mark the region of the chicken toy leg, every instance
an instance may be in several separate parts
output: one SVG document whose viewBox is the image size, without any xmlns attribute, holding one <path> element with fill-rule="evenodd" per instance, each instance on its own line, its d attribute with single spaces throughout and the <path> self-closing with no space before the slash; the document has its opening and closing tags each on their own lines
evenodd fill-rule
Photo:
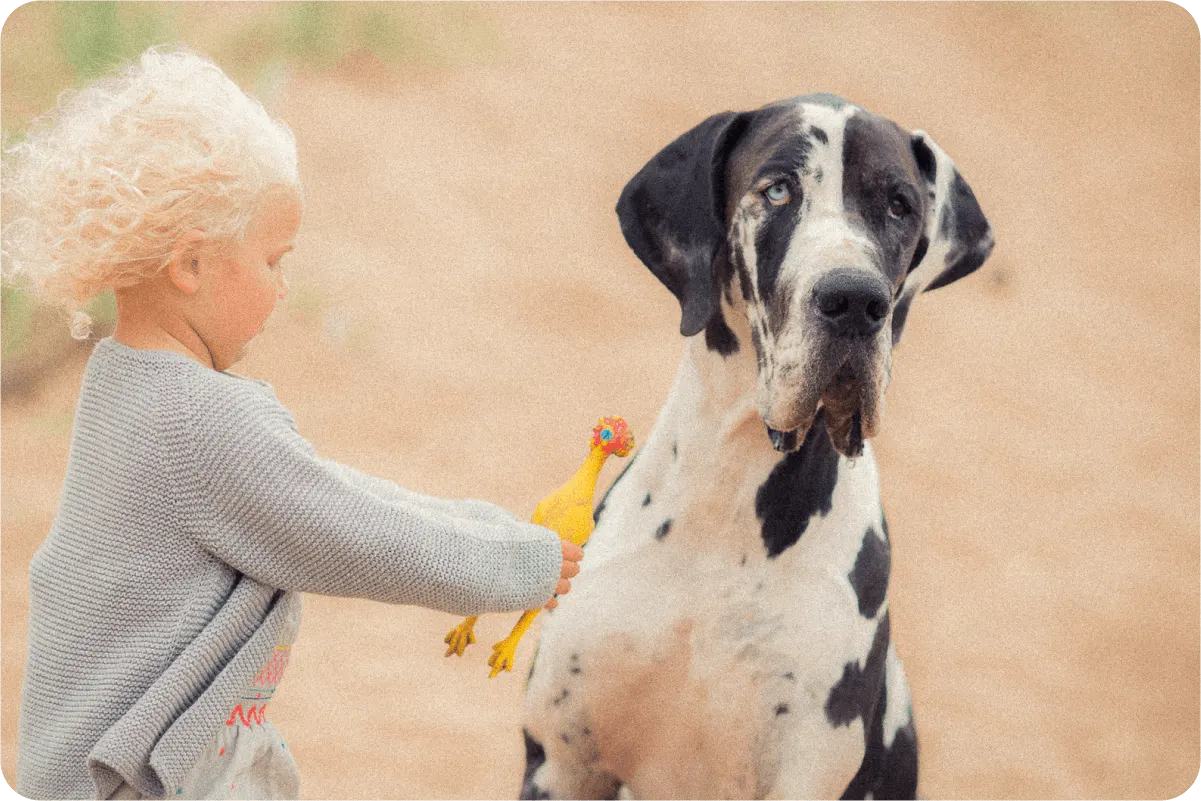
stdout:
<svg viewBox="0 0 1201 801">
<path fill-rule="evenodd" d="M 619 417 L 602 418 L 593 430 L 589 455 L 576 473 L 562 486 L 539 503 L 530 521 L 551 528 L 561 537 L 582 546 L 592 533 L 594 522 L 592 517 L 593 499 L 600 470 L 609 455 L 627 456 L 634 445 L 634 437 L 625 421 Z M 508 636 L 494 645 L 489 662 L 491 668 L 490 679 L 503 670 L 511 671 L 517 646 L 540 610 L 526 610 Z M 443 639 L 449 646 L 445 655 L 462 655 L 467 646 L 475 641 L 473 627 L 477 617 L 468 617 Z"/>
</svg>

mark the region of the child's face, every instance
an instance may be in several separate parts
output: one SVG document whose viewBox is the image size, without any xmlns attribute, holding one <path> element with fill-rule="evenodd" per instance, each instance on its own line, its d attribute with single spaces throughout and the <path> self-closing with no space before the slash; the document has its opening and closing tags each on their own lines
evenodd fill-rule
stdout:
<svg viewBox="0 0 1201 801">
<path fill-rule="evenodd" d="M 200 332 L 211 353 L 215 370 L 224 370 L 242 358 L 250 341 L 261 332 L 277 301 L 287 295 L 287 283 L 282 273 L 280 259 L 290 250 L 300 222 L 301 206 L 295 194 L 281 190 L 268 196 L 259 215 L 252 222 L 243 240 L 232 244 L 214 259 L 199 298 L 205 330 Z"/>
</svg>

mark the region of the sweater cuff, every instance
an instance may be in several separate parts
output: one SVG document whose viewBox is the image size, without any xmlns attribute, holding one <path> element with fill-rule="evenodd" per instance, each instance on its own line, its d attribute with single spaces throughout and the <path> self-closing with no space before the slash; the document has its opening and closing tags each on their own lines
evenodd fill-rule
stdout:
<svg viewBox="0 0 1201 801">
<path fill-rule="evenodd" d="M 542 608 L 554 593 L 560 576 L 562 561 L 562 550 L 559 538 L 551 531 L 537 527 L 546 532 L 546 537 L 517 543 L 511 553 L 508 575 L 510 580 L 500 583 L 490 602 L 488 612 L 500 612 L 517 611 Z"/>
</svg>

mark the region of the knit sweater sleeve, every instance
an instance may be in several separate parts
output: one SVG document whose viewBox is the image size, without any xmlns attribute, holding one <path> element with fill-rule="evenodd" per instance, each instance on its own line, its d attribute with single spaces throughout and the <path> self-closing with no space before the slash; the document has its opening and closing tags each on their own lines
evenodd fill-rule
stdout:
<svg viewBox="0 0 1201 801">
<path fill-rule="evenodd" d="M 506 524 L 516 521 L 517 517 L 502 507 L 479 499 L 452 499 L 436 497 L 406 489 L 391 480 L 370 475 L 337 461 L 326 459 L 328 466 L 353 484 L 374 494 L 384 500 L 394 500 L 401 503 L 443 512 L 453 517 Z"/>
<path fill-rule="evenodd" d="M 214 373 L 213 379 L 196 380 L 192 397 L 196 413 L 184 422 L 187 432 L 185 499 L 192 502 L 201 546 L 231 567 L 265 584 L 283 589 L 419 605 L 463 615 L 537 608 L 552 595 L 560 572 L 561 550 L 554 532 L 511 518 L 476 519 L 433 504 L 423 504 L 401 492 L 385 492 L 380 485 L 357 479 L 317 453 L 297 432 L 292 415 L 268 392 L 248 381 Z"/>
</svg>

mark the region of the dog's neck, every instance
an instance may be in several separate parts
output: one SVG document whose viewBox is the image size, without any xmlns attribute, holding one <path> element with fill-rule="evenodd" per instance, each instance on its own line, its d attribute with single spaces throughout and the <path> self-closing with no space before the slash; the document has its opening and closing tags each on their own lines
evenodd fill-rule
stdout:
<svg viewBox="0 0 1201 801">
<path fill-rule="evenodd" d="M 739 346 L 725 354 L 709 347 L 704 331 L 687 340 L 676 377 L 658 420 L 640 455 L 639 485 L 629 501 L 630 529 L 638 528 L 634 518 L 652 497 L 664 501 L 672 516 L 670 540 L 736 560 L 762 550 L 762 534 L 757 524 L 747 524 L 760 518 L 759 495 L 772 473 L 789 458 L 774 450 L 756 403 L 757 358 L 744 310 L 729 301 L 722 306 L 722 315 Z M 853 461 L 837 456 L 843 513 L 874 520 L 879 516 L 878 476 L 869 446 L 863 456 Z M 802 467 L 811 452 L 802 445 L 792 456 L 789 486 L 799 491 L 795 476 L 807 475 Z M 834 535 L 863 536 L 858 521 L 847 529 L 841 516 L 830 530 Z"/>
<path fill-rule="evenodd" d="M 745 505 L 747 487 L 758 486 L 781 456 L 773 450 L 755 401 L 757 361 L 744 309 L 724 303 L 721 311 L 738 344 L 737 349 L 724 355 L 707 344 L 704 331 L 687 340 L 675 380 L 654 430 L 646 443 L 647 459 L 661 470 L 662 481 L 690 499 L 689 504 L 709 507 L 711 513 L 722 518 Z"/>
<path fill-rule="evenodd" d="M 711 337 L 704 332 L 688 339 L 677 381 L 689 384 L 690 392 L 681 392 L 683 402 L 694 406 L 679 416 L 705 428 L 715 445 L 771 451 L 771 446 L 756 404 L 757 359 L 743 301 L 738 297 L 732 302 L 723 298 L 718 317 L 712 325 L 720 326 L 723 319 L 734 344 L 732 352 L 724 353 L 709 346 Z"/>
</svg>

